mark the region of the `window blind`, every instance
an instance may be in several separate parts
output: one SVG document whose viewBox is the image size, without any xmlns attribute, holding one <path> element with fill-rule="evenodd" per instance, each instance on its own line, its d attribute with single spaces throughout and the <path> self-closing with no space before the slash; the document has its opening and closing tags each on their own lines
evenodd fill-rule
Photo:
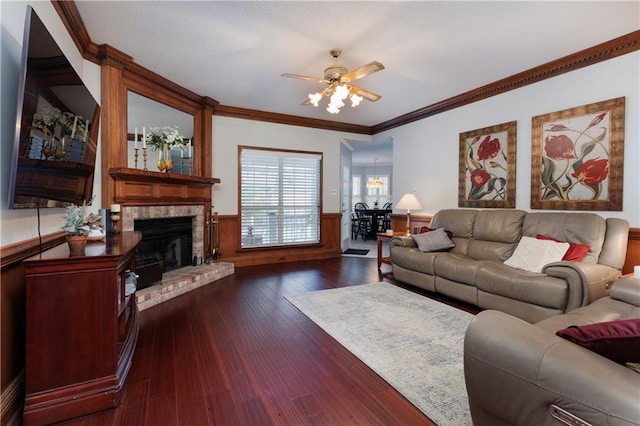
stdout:
<svg viewBox="0 0 640 426">
<path fill-rule="evenodd" d="M 241 248 L 319 243 L 320 239 L 320 186 L 321 154 L 241 148 L 240 157 L 241 243 Z"/>
</svg>

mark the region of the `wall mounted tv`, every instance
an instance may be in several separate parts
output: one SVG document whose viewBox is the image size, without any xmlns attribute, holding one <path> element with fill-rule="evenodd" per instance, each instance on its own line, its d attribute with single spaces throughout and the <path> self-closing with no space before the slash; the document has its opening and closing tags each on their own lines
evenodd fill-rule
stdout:
<svg viewBox="0 0 640 426">
<path fill-rule="evenodd" d="M 8 207 L 14 209 L 29 208 L 62 207 L 73 203 L 79 205 L 92 199 L 100 112 L 99 106 L 33 9 L 28 5 L 24 34 L 21 71 L 18 89 L 16 128 L 12 156 Z"/>
</svg>

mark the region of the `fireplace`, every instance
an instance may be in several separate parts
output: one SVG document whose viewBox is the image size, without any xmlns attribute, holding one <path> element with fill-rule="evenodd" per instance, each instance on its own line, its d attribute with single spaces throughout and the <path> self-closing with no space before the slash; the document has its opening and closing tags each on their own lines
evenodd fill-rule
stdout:
<svg viewBox="0 0 640 426">
<path fill-rule="evenodd" d="M 179 243 L 181 256 L 174 256 L 179 257 L 181 266 L 176 266 L 173 260 L 169 260 L 167 267 L 176 269 L 192 265 L 194 256 L 201 260 L 204 253 L 204 210 L 202 205 L 186 205 L 182 206 L 122 206 L 122 230 L 127 231 L 138 231 L 141 223 L 160 224 L 154 232 L 168 235 L 170 227 L 185 228 L 181 230 L 186 234 L 190 233 L 190 238 L 186 235 L 176 243 L 176 247 L 171 247 L 172 241 L 162 243 L 165 249 L 161 250 L 157 249 L 150 254 L 145 254 L 146 248 L 140 249 L 145 241 L 145 235 L 146 231 L 142 231 L 143 237 L 138 249 L 136 271 L 139 276 L 138 281 L 138 289 L 142 289 L 163 279 L 163 270 L 167 271 L 164 264 L 164 250 L 169 248 L 173 259 L 173 250 L 177 251 Z M 178 225 L 168 225 L 162 221 L 175 219 L 184 224 Z M 157 255 L 158 250 L 163 255 Z"/>
<path fill-rule="evenodd" d="M 162 273 L 192 264 L 192 227 L 193 217 L 175 217 L 173 218 L 141 219 L 134 220 L 134 230 L 142 232 L 142 239 L 137 248 L 136 263 L 138 267 L 143 267 L 152 263 L 162 262 Z"/>
</svg>

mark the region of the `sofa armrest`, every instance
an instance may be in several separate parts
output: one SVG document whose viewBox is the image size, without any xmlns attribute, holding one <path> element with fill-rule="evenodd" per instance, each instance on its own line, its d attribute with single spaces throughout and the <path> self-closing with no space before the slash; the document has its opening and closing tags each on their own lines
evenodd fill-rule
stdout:
<svg viewBox="0 0 640 426">
<path fill-rule="evenodd" d="M 631 369 L 609 360 L 515 317 L 498 311 L 488 310 L 477 315 L 466 331 L 464 343 L 464 374 L 472 417 L 474 425 L 540 425 L 555 424 L 548 411 L 552 404 L 593 425 L 640 425 L 640 412 L 638 406 L 640 375 Z"/>
<path fill-rule="evenodd" d="M 390 243 L 390 247 L 396 246 L 411 247 L 417 248 L 417 244 L 416 244 L 414 239 L 410 236 L 395 236 L 391 239 Z"/>
<path fill-rule="evenodd" d="M 598 299 L 607 295 L 607 290 L 614 281 L 621 276 L 621 272 L 618 270 L 609 266 L 600 264 L 591 264 L 576 262 L 554 262 L 547 265 L 543 268 L 542 272 L 550 276 L 561 278 L 566 280 L 569 286 L 569 298 L 565 312 L 569 311 L 588 304 Z"/>
</svg>

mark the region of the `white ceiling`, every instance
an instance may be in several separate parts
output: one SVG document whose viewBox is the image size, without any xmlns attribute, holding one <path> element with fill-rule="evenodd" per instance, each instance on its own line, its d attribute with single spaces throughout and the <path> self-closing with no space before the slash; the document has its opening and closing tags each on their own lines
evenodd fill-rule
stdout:
<svg viewBox="0 0 640 426">
<path fill-rule="evenodd" d="M 495 1 L 331 2 L 323 1 L 276 2 L 272 1 L 117 1 L 75 1 L 92 41 L 97 44 L 108 44 L 133 57 L 135 62 L 202 96 L 209 96 L 224 105 L 371 126 L 614 38 L 640 29 L 640 1 Z M 376 104 L 365 101 L 357 109 L 346 105 L 338 115 L 329 114 L 323 107 L 301 106 L 308 93 L 322 88 L 321 84 L 281 77 L 282 72 L 319 77 L 332 61 L 328 51 L 335 46 L 344 50 L 339 61 L 350 70 L 374 60 L 384 63 L 386 69 L 357 81 L 361 87 L 383 95 Z"/>
</svg>

